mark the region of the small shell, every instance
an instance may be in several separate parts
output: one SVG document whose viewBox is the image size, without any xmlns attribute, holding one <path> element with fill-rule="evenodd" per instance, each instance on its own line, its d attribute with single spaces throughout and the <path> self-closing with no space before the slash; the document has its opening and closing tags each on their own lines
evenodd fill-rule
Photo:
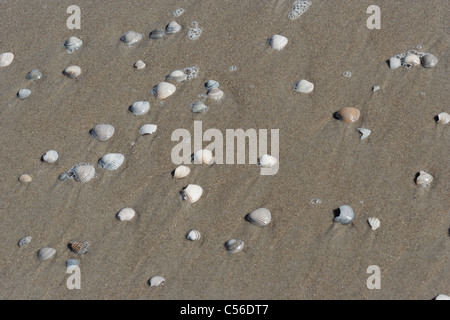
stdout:
<svg viewBox="0 0 450 320">
<path fill-rule="evenodd" d="M 161 29 L 155 29 L 150 33 L 149 38 L 152 39 L 158 39 L 163 38 L 165 34 L 165 30 Z"/>
<path fill-rule="evenodd" d="M 448 124 L 450 121 L 450 114 L 449 114 L 446 112 L 440 112 L 436 117 L 436 122 L 439 124 Z"/>
<path fill-rule="evenodd" d="M 287 44 L 288 43 L 288 39 L 286 37 L 279 35 L 274 35 L 269 39 L 269 43 L 272 47 L 274 49 L 279 51 L 283 49 Z"/>
<path fill-rule="evenodd" d="M 98 167 L 113 171 L 116 170 L 123 164 L 124 160 L 124 155 L 119 153 L 108 153 L 101 157 L 98 162 Z"/>
<path fill-rule="evenodd" d="M 208 97 L 216 101 L 218 101 L 222 99 L 224 94 L 222 90 L 217 87 L 210 89 L 207 94 Z"/>
<path fill-rule="evenodd" d="M 130 111 L 135 115 L 143 115 L 147 113 L 150 109 L 150 105 L 149 102 L 145 101 L 136 101 L 138 102 L 134 102 L 129 108 Z"/>
<path fill-rule="evenodd" d="M 230 252 L 231 253 L 237 253 L 243 250 L 244 246 L 244 242 L 242 240 L 236 239 L 229 239 L 225 244 L 226 250 Z"/>
<path fill-rule="evenodd" d="M 66 262 L 66 267 L 69 271 L 70 270 L 74 268 L 79 265 L 80 261 L 77 259 L 68 259 Z"/>
<path fill-rule="evenodd" d="M 260 166 L 264 168 L 270 168 L 276 165 L 278 161 L 277 158 L 267 154 L 263 154 L 258 160 L 258 166 Z"/>
<path fill-rule="evenodd" d="M 143 36 L 144 35 L 133 31 L 126 31 L 128 32 L 124 33 L 120 39 L 126 44 L 131 47 L 136 45 L 136 44 L 142 40 Z"/>
<path fill-rule="evenodd" d="M 180 179 L 186 177 L 190 172 L 190 168 L 186 166 L 182 165 L 180 165 L 174 170 L 173 177 L 176 178 Z"/>
<path fill-rule="evenodd" d="M 7 52 L 0 54 L 0 67 L 6 67 L 10 65 L 14 59 L 14 54 L 10 52 Z"/>
<path fill-rule="evenodd" d="M 103 142 L 109 140 L 113 135 L 115 131 L 115 129 L 112 125 L 108 124 L 97 124 L 90 132 L 93 137 L 98 140 Z"/>
<path fill-rule="evenodd" d="M 375 230 L 380 227 L 380 220 L 377 218 L 371 217 L 369 218 L 368 219 L 368 223 L 372 229 L 373 230 Z"/>
<path fill-rule="evenodd" d="M 365 139 L 371 134 L 371 130 L 370 129 L 362 128 L 357 128 L 357 129 L 361 134 L 360 140 L 364 140 Z"/>
<path fill-rule="evenodd" d="M 172 72 L 166 77 L 166 79 L 167 81 L 174 80 L 178 82 L 182 82 L 186 80 L 187 80 L 188 76 L 182 71 L 180 70 L 176 70 Z"/>
<path fill-rule="evenodd" d="M 192 112 L 197 113 L 201 113 L 205 112 L 209 110 L 209 107 L 202 102 L 201 101 L 197 101 L 190 104 L 190 108 Z"/>
<path fill-rule="evenodd" d="M 201 236 L 200 232 L 197 230 L 193 230 L 189 231 L 189 232 L 186 237 L 187 239 L 192 241 L 196 241 L 200 240 Z"/>
<path fill-rule="evenodd" d="M 426 68 L 431 68 L 435 66 L 438 62 L 438 60 L 433 54 L 429 53 L 423 56 L 422 55 L 421 61 L 422 65 Z"/>
<path fill-rule="evenodd" d="M 35 81 L 41 79 L 42 75 L 41 71 L 37 69 L 32 69 L 26 76 L 27 79 L 33 81 Z"/>
<path fill-rule="evenodd" d="M 70 37 L 69 39 L 65 41 L 64 46 L 69 54 L 80 49 L 83 44 L 83 41 L 80 39 L 76 37 Z"/>
<path fill-rule="evenodd" d="M 90 244 L 90 242 L 85 242 L 73 241 L 75 242 L 71 242 L 70 245 L 71 250 L 79 255 L 84 254 L 87 252 Z"/>
<path fill-rule="evenodd" d="M 149 281 L 149 285 L 153 287 L 157 287 L 158 286 L 163 285 L 166 280 L 166 279 L 161 276 L 153 276 Z"/>
<path fill-rule="evenodd" d="M 203 193 L 203 189 L 198 185 L 192 184 L 190 184 L 182 190 L 181 193 L 183 200 L 187 200 L 191 203 L 194 203 L 198 201 L 202 195 Z"/>
<path fill-rule="evenodd" d="M 74 179 L 79 182 L 85 183 L 91 180 L 95 175 L 95 169 L 93 165 L 89 164 L 81 164 L 77 165 L 73 168 L 71 170 Z"/>
<path fill-rule="evenodd" d="M 28 89 L 22 89 L 18 91 L 17 95 L 20 100 L 23 100 L 27 98 L 31 95 L 31 91 Z"/>
<path fill-rule="evenodd" d="M 59 157 L 58 152 L 55 150 L 49 150 L 42 156 L 42 160 L 48 163 L 53 163 L 57 161 Z"/>
<path fill-rule="evenodd" d="M 147 134 L 151 134 L 157 131 L 157 125 L 153 124 L 145 124 L 139 128 L 139 134 L 143 135 Z"/>
<path fill-rule="evenodd" d="M 450 300 L 450 296 L 444 294 L 440 294 L 436 296 L 435 299 L 436 300 Z"/>
<path fill-rule="evenodd" d="M 418 65 L 422 62 L 421 61 L 418 55 L 414 54 L 409 54 L 405 57 L 404 62 L 405 66 L 409 67 L 413 67 Z"/>
<path fill-rule="evenodd" d="M 339 215 L 334 218 L 335 223 L 336 222 L 339 222 L 343 224 L 348 224 L 353 220 L 355 213 L 354 215 L 354 210 L 348 205 L 344 205 L 339 207 Z"/>
<path fill-rule="evenodd" d="M 347 107 L 340 109 L 336 114 L 336 115 L 338 119 L 348 123 L 352 123 L 357 121 L 360 117 L 360 113 L 361 114 L 359 109 L 351 107 Z"/>
<path fill-rule="evenodd" d="M 78 77 L 81 73 L 81 68 L 78 66 L 73 65 L 68 67 L 63 71 L 64 75 L 68 76 L 69 77 L 74 79 Z"/>
<path fill-rule="evenodd" d="M 211 150 L 206 149 L 202 149 L 194 152 L 191 159 L 194 164 L 206 164 L 211 165 L 214 161 L 213 154 Z"/>
<path fill-rule="evenodd" d="M 246 219 L 247 220 L 259 226 L 263 227 L 268 225 L 271 221 L 271 212 L 266 208 L 258 208 L 247 214 Z"/>
<path fill-rule="evenodd" d="M 129 221 L 133 219 L 136 213 L 134 209 L 130 208 L 126 207 L 128 208 L 124 208 L 119 211 L 116 216 L 120 221 Z"/>
<path fill-rule="evenodd" d="M 141 61 L 143 60 L 139 60 L 135 62 L 134 66 L 135 68 L 141 70 L 139 69 L 144 69 L 146 66 L 145 62 Z"/>
<path fill-rule="evenodd" d="M 391 57 L 389 60 L 389 65 L 390 69 L 396 69 L 400 67 L 401 65 L 401 61 L 400 59 L 395 57 Z"/>
<path fill-rule="evenodd" d="M 26 236 L 22 238 L 21 238 L 18 243 L 18 246 L 21 247 L 26 245 L 30 243 L 32 239 L 32 237 L 30 236 Z"/>
<path fill-rule="evenodd" d="M 208 91 L 214 88 L 218 88 L 219 86 L 219 82 L 218 82 L 214 80 L 209 80 L 205 83 L 205 87 Z"/>
<path fill-rule="evenodd" d="M 372 91 L 375 92 L 381 89 L 382 88 L 378 85 L 372 87 Z"/>
<path fill-rule="evenodd" d="M 416 184 L 421 186 L 425 188 L 430 186 L 430 185 L 433 180 L 433 176 L 430 174 L 422 170 L 419 173 L 419 174 L 416 179 Z"/>
<path fill-rule="evenodd" d="M 294 90 L 298 92 L 305 93 L 311 93 L 314 89 L 314 84 L 308 81 L 309 80 L 302 79 L 294 85 Z"/>
<path fill-rule="evenodd" d="M 169 34 L 173 34 L 179 32 L 181 29 L 181 25 L 180 25 L 175 21 L 171 21 L 166 27 L 166 33 Z"/>
<path fill-rule="evenodd" d="M 155 88 L 155 96 L 159 99 L 165 99 L 173 94 L 176 90 L 175 84 L 174 86 L 173 84 L 166 82 L 160 82 Z"/>
<path fill-rule="evenodd" d="M 39 250 L 37 254 L 39 260 L 45 260 L 49 259 L 55 255 L 56 251 L 54 248 L 44 247 Z"/>
<path fill-rule="evenodd" d="M 32 177 L 28 174 L 23 174 L 19 177 L 19 181 L 22 183 L 28 183 L 32 181 Z"/>
</svg>

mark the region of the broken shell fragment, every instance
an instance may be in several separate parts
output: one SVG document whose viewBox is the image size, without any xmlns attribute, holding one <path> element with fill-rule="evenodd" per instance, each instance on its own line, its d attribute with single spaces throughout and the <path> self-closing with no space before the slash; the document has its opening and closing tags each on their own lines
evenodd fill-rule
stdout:
<svg viewBox="0 0 450 320">
<path fill-rule="evenodd" d="M 146 114 L 150 110 L 150 106 L 149 102 L 145 101 L 136 101 L 138 102 L 134 102 L 129 108 L 130 111 L 135 115 L 142 115 Z"/>
<path fill-rule="evenodd" d="M 391 57 L 389 60 L 389 65 L 390 69 L 396 69 L 400 67 L 401 65 L 401 61 L 400 59 L 395 57 Z"/>
<path fill-rule="evenodd" d="M 145 62 L 141 60 L 139 60 L 135 62 L 134 67 L 139 70 L 142 69 L 144 69 L 146 66 Z"/>
<path fill-rule="evenodd" d="M 314 89 L 314 84 L 308 81 L 309 80 L 302 79 L 294 85 L 294 90 L 301 93 L 311 93 Z"/>
<path fill-rule="evenodd" d="M 360 117 L 360 113 L 361 114 L 359 109 L 351 107 L 347 107 L 340 109 L 336 114 L 336 116 L 338 119 L 348 123 L 356 122 Z"/>
<path fill-rule="evenodd" d="M 115 129 L 112 125 L 108 124 L 98 124 L 92 129 L 91 130 L 91 135 L 96 139 L 103 142 L 109 140 L 113 135 L 115 131 Z"/>
<path fill-rule="evenodd" d="M 30 236 L 26 236 L 22 238 L 21 238 L 18 243 L 18 246 L 21 247 L 26 245 L 30 243 L 32 239 L 32 237 Z"/>
<path fill-rule="evenodd" d="M 371 130 L 370 129 L 362 128 L 357 128 L 357 129 L 361 134 L 360 140 L 364 140 L 365 139 L 371 134 Z"/>
<path fill-rule="evenodd" d="M 277 158 L 267 154 L 263 154 L 258 160 L 258 161 L 257 165 L 262 167 L 265 168 L 270 168 L 276 165 L 278 161 Z"/>
<path fill-rule="evenodd" d="M 210 89 L 207 94 L 208 97 L 216 101 L 218 101 L 222 99 L 224 94 L 222 90 L 217 87 Z"/>
<path fill-rule="evenodd" d="M 118 220 L 123 221 L 129 221 L 133 219 L 135 215 L 136 214 L 134 209 L 130 208 L 123 208 L 118 212 L 116 216 Z"/>
<path fill-rule="evenodd" d="M 200 232 L 197 230 L 193 230 L 189 231 L 189 232 L 186 237 L 187 239 L 192 241 L 196 241 L 200 240 L 201 236 Z"/>
<path fill-rule="evenodd" d="M 78 66 L 73 65 L 66 68 L 63 72 L 63 74 L 69 77 L 74 79 L 78 77 L 81 73 L 81 68 Z"/>
<path fill-rule="evenodd" d="M 83 44 L 83 41 L 80 39 L 76 37 L 71 37 L 65 41 L 64 46 L 69 54 L 80 49 Z"/>
<path fill-rule="evenodd" d="M 181 29 L 181 25 L 179 25 L 176 21 L 172 21 L 166 26 L 166 30 L 165 28 L 167 34 L 173 34 L 179 32 Z"/>
<path fill-rule="evenodd" d="M 149 285 L 153 287 L 157 287 L 158 286 L 163 285 L 166 280 L 166 279 L 161 276 L 153 276 L 149 281 Z"/>
<path fill-rule="evenodd" d="M 338 208 L 339 213 L 334 219 L 335 222 L 339 222 L 343 224 L 348 224 L 353 220 L 355 213 L 354 215 L 354 211 L 351 206 L 347 205 L 343 205 Z"/>
<path fill-rule="evenodd" d="M 242 240 L 238 239 L 229 239 L 225 244 L 226 250 L 231 253 L 237 253 L 243 250 L 244 246 L 244 242 Z"/>
<path fill-rule="evenodd" d="M 176 90 L 175 84 L 174 86 L 173 84 L 166 82 L 160 82 L 155 88 L 155 96 L 159 99 L 165 99 L 173 94 Z"/>
<path fill-rule="evenodd" d="M 19 177 L 19 181 L 22 183 L 30 183 L 32 181 L 32 177 L 28 174 L 23 174 Z"/>
<path fill-rule="evenodd" d="M 98 163 L 98 167 L 106 169 L 112 171 L 116 170 L 123 164 L 124 160 L 124 155 L 119 153 L 109 153 L 104 155 L 99 159 Z"/>
<path fill-rule="evenodd" d="M 53 163 L 57 161 L 59 156 L 57 151 L 55 150 L 49 150 L 42 156 L 42 160 L 48 163 Z"/>
<path fill-rule="evenodd" d="M 157 129 L 157 125 L 153 124 L 145 124 L 141 126 L 138 131 L 141 135 L 149 134 L 153 134 Z"/>
<path fill-rule="evenodd" d="M 201 101 L 197 101 L 190 104 L 190 108 L 192 112 L 197 113 L 201 113 L 205 112 L 209 110 L 209 107 L 202 102 Z"/>
<path fill-rule="evenodd" d="M 194 164 L 206 164 L 211 165 L 214 161 L 213 154 L 211 150 L 206 149 L 203 149 L 195 151 L 191 159 Z"/>
<path fill-rule="evenodd" d="M 271 212 L 266 208 L 258 208 L 249 213 L 246 217 L 246 221 L 247 220 L 259 226 L 263 227 L 268 225 L 271 221 Z"/>
<path fill-rule="evenodd" d="M 132 47 L 142 40 L 143 34 L 138 33 L 133 31 L 128 31 L 122 35 L 121 40 L 122 41 L 130 47 Z"/>
<path fill-rule="evenodd" d="M 426 68 L 431 68 L 435 66 L 438 62 L 438 60 L 433 54 L 429 53 L 423 56 L 422 55 L 421 61 L 422 65 Z"/>
<path fill-rule="evenodd" d="M 189 184 L 188 186 L 184 188 L 181 192 L 182 198 L 183 200 L 187 200 L 191 203 L 195 203 L 196 202 L 199 200 L 203 193 L 203 189 L 198 185 L 193 184 Z"/>
<path fill-rule="evenodd" d="M 87 241 L 85 242 L 75 241 L 70 243 L 70 248 L 71 250 L 79 255 L 84 254 L 87 252 L 90 244 L 91 243 Z"/>
<path fill-rule="evenodd" d="M 37 254 L 39 260 L 45 260 L 49 259 L 55 255 L 56 251 L 54 248 L 44 247 L 39 250 Z"/>
<path fill-rule="evenodd" d="M 10 65 L 14 59 L 14 54 L 10 52 L 7 52 L 0 54 L 0 67 L 6 67 Z"/>
<path fill-rule="evenodd" d="M 380 227 L 380 221 L 379 219 L 374 217 L 370 217 L 369 219 L 368 217 L 368 223 L 372 229 L 373 230 L 375 230 Z"/>
<path fill-rule="evenodd" d="M 269 39 L 269 43 L 272 47 L 274 49 L 279 51 L 283 49 L 287 44 L 288 43 L 288 39 L 286 37 L 279 35 L 274 35 Z"/>
<path fill-rule="evenodd" d="M 438 124 L 448 124 L 450 121 L 450 114 L 449 114 L 446 112 L 441 112 L 435 117 Z"/>
<path fill-rule="evenodd" d="M 180 165 L 174 170 L 173 177 L 176 178 L 180 179 L 186 177 L 190 172 L 190 168 L 186 166 L 182 165 Z"/>
<path fill-rule="evenodd" d="M 28 89 L 22 89 L 18 91 L 17 95 L 20 100 L 23 100 L 27 98 L 31 95 L 31 91 Z"/>
<path fill-rule="evenodd" d="M 422 170 L 419 173 L 419 174 L 416 179 L 416 184 L 425 188 L 429 187 L 431 183 L 433 180 L 433 176 L 430 174 Z"/>
<path fill-rule="evenodd" d="M 188 76 L 182 71 L 180 70 L 176 70 L 172 72 L 166 77 L 166 81 L 174 80 L 178 82 L 182 82 L 186 80 L 187 80 Z"/>
</svg>

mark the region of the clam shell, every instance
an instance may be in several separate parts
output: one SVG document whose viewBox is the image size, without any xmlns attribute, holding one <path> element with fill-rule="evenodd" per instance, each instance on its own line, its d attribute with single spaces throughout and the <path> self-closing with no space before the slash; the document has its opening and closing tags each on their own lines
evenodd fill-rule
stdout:
<svg viewBox="0 0 450 320">
<path fill-rule="evenodd" d="M 103 142 L 109 140 L 113 135 L 115 131 L 115 129 L 112 125 L 108 124 L 96 124 L 92 130 L 91 128 L 91 135 L 96 139 Z"/>
<path fill-rule="evenodd" d="M 191 159 L 194 164 L 206 164 L 210 165 L 214 162 L 213 155 L 212 151 L 207 149 L 203 149 L 195 151 Z"/>
<path fill-rule="evenodd" d="M 17 95 L 20 100 L 23 100 L 27 98 L 31 95 L 31 91 L 28 89 L 22 89 L 18 91 Z"/>
<path fill-rule="evenodd" d="M 218 101 L 222 99 L 224 94 L 222 90 L 217 87 L 210 89 L 207 94 L 208 98 L 210 98 L 214 100 Z"/>
<path fill-rule="evenodd" d="M 32 181 L 32 177 L 28 174 L 23 174 L 19 177 L 19 181 L 22 183 L 28 183 Z"/>
<path fill-rule="evenodd" d="M 288 43 L 288 39 L 286 37 L 279 35 L 274 35 L 269 39 L 269 43 L 272 47 L 274 49 L 279 51 L 283 49 L 287 44 Z"/>
<path fill-rule="evenodd" d="M 141 61 L 143 60 L 139 60 L 135 62 L 134 66 L 135 68 L 141 70 L 139 69 L 144 69 L 146 66 L 145 62 Z"/>
<path fill-rule="evenodd" d="M 298 92 L 305 93 L 309 93 L 313 91 L 314 89 L 314 84 L 308 81 L 309 80 L 302 79 L 294 85 L 294 90 Z"/>
<path fill-rule="evenodd" d="M 127 207 L 128 208 L 124 208 L 119 211 L 116 216 L 118 220 L 123 221 L 129 221 L 133 219 L 136 213 L 134 209 Z"/>
<path fill-rule="evenodd" d="M 42 160 L 48 163 L 53 163 L 57 161 L 59 157 L 58 152 L 55 150 L 49 150 L 42 156 Z"/>
<path fill-rule="evenodd" d="M 126 44 L 131 47 L 136 45 L 136 44 L 142 40 L 143 36 L 143 34 L 138 33 L 134 31 L 127 31 L 121 36 L 120 40 L 124 42 Z"/>
<path fill-rule="evenodd" d="M 26 245 L 30 243 L 32 239 L 32 237 L 30 236 L 26 236 L 22 238 L 21 238 L 18 243 L 18 246 L 21 247 Z"/>
<path fill-rule="evenodd" d="M 186 177 L 190 172 L 190 168 L 186 166 L 182 165 L 179 165 L 174 171 L 173 177 L 180 179 Z"/>
<path fill-rule="evenodd" d="M 181 25 L 180 25 L 175 21 L 171 21 L 166 27 L 166 33 L 169 34 L 173 34 L 179 32 L 181 29 Z"/>
<path fill-rule="evenodd" d="M 187 239 L 192 241 L 196 241 L 200 240 L 201 236 L 200 232 L 197 230 L 193 230 L 189 231 L 189 232 L 186 237 Z"/>
<path fill-rule="evenodd" d="M 343 224 L 348 224 L 353 220 L 355 213 L 354 215 L 354 211 L 351 206 L 347 205 L 343 205 L 339 207 L 339 215 L 334 218 L 335 223 L 336 222 L 339 222 Z"/>
<path fill-rule="evenodd" d="M 87 252 L 90 244 L 91 243 L 87 241 L 85 242 L 75 241 L 70 243 L 70 248 L 71 250 L 79 255 L 84 254 Z"/>
<path fill-rule="evenodd" d="M 32 69 L 26 76 L 27 79 L 33 81 L 34 81 L 38 80 L 42 78 L 42 74 L 40 70 L 36 69 Z"/>
<path fill-rule="evenodd" d="M 202 102 L 201 101 L 197 101 L 190 104 L 190 108 L 192 112 L 197 113 L 201 113 L 205 112 L 209 110 L 209 107 Z"/>
<path fill-rule="evenodd" d="M 72 168 L 70 172 L 72 173 L 74 179 L 79 182 L 85 183 L 91 180 L 95 175 L 95 167 L 90 164 L 86 164 L 82 163 L 84 164 L 79 164 Z"/>
<path fill-rule="evenodd" d="M 360 118 L 360 114 L 361 114 L 359 109 L 351 107 L 347 107 L 340 109 L 336 114 L 337 118 L 342 121 L 349 123 L 351 123 L 355 122 Z"/>
<path fill-rule="evenodd" d="M 229 239 L 225 244 L 226 250 L 230 252 L 231 253 L 237 253 L 243 250 L 244 246 L 244 242 L 242 240 L 238 239 Z"/>
<path fill-rule="evenodd" d="M 449 114 L 446 112 L 440 112 L 436 117 L 437 121 L 435 121 L 439 124 L 448 124 L 450 121 L 450 114 Z"/>
<path fill-rule="evenodd" d="M 219 86 L 219 82 L 218 82 L 214 80 L 209 80 L 205 83 L 205 87 L 208 91 L 214 88 L 218 88 Z"/>
<path fill-rule="evenodd" d="M 79 66 L 73 65 L 68 67 L 63 71 L 64 75 L 68 76 L 69 77 L 74 79 L 78 77 L 81 73 L 81 68 Z"/>
<path fill-rule="evenodd" d="M 104 155 L 99 159 L 98 163 L 98 167 L 113 171 L 116 170 L 123 164 L 124 160 L 124 155 L 119 153 L 109 153 Z"/>
<path fill-rule="evenodd" d="M 157 131 L 157 125 L 153 124 L 145 124 L 141 126 L 138 131 L 139 131 L 139 134 L 143 135 L 147 134 L 151 134 Z"/>
<path fill-rule="evenodd" d="M 379 219 L 374 217 L 370 217 L 369 219 L 368 217 L 368 223 L 372 229 L 373 230 L 375 230 L 380 227 L 380 221 Z"/>
<path fill-rule="evenodd" d="M 161 29 L 155 29 L 150 33 L 149 38 L 152 39 L 158 39 L 163 38 L 165 34 L 165 30 Z"/>
<path fill-rule="evenodd" d="M 186 80 L 187 80 L 188 76 L 182 71 L 180 70 L 176 70 L 172 72 L 166 77 L 166 79 L 167 81 L 174 80 L 178 82 L 182 82 Z"/>
<path fill-rule="evenodd" d="M 64 46 L 69 54 L 80 49 L 83 44 L 83 41 L 80 39 L 76 37 L 73 36 L 71 37 L 65 41 Z"/>
<path fill-rule="evenodd" d="M 277 158 L 267 154 L 263 154 L 258 160 L 258 166 L 260 166 L 264 168 L 270 168 L 277 164 L 278 161 Z"/>
<path fill-rule="evenodd" d="M 259 226 L 263 227 L 268 225 L 271 221 L 271 212 L 266 208 L 258 208 L 247 214 L 246 219 L 247 220 Z"/>
<path fill-rule="evenodd" d="M 56 251 L 54 248 L 45 247 L 43 248 L 42 248 L 38 251 L 37 256 L 39 260 L 45 260 L 49 259 L 55 255 Z"/>
<path fill-rule="evenodd" d="M 135 115 L 143 115 L 147 113 L 150 109 L 150 105 L 149 102 L 145 101 L 136 101 L 138 102 L 134 102 L 129 108 L 130 111 Z"/>
<path fill-rule="evenodd" d="M 395 57 L 391 57 L 389 60 L 389 65 L 390 69 L 396 69 L 400 67 L 401 65 L 401 60 L 399 58 Z"/>
<path fill-rule="evenodd" d="M 430 186 L 430 185 L 433 180 L 433 176 L 430 174 L 422 170 L 419 173 L 419 174 L 416 179 L 416 184 L 425 188 Z"/>
<path fill-rule="evenodd" d="M 66 262 L 66 267 L 69 271 L 70 270 L 74 268 L 79 265 L 80 261 L 81 260 L 75 259 L 68 259 Z"/>
<path fill-rule="evenodd" d="M 0 67 L 6 67 L 10 65 L 14 59 L 14 54 L 10 52 L 7 52 L 0 54 Z"/>
<path fill-rule="evenodd" d="M 438 62 L 438 60 L 433 54 L 429 53 L 423 56 L 422 55 L 421 61 L 422 65 L 426 68 L 431 68 L 435 66 Z"/>
<path fill-rule="evenodd" d="M 166 279 L 161 276 L 153 276 L 149 281 L 149 285 L 153 287 L 157 287 L 158 286 L 163 285 L 166 280 Z"/>
<path fill-rule="evenodd" d="M 412 54 L 408 54 L 404 59 L 404 62 L 405 66 L 409 67 L 413 67 L 419 65 L 421 62 L 420 58 L 418 55 L 411 53 Z"/>
<path fill-rule="evenodd" d="M 155 96 L 159 99 L 165 99 L 173 94 L 176 90 L 175 84 L 174 86 L 173 84 L 166 82 L 160 82 L 155 88 Z"/>
<path fill-rule="evenodd" d="M 370 129 L 362 128 L 357 128 L 357 129 L 361 134 L 360 140 L 364 140 L 365 139 L 371 134 L 371 130 Z"/>
<path fill-rule="evenodd" d="M 194 203 L 198 201 L 202 195 L 203 193 L 203 189 L 198 185 L 192 184 L 190 184 L 182 190 L 181 193 L 183 200 L 187 200 L 191 203 Z"/>
</svg>

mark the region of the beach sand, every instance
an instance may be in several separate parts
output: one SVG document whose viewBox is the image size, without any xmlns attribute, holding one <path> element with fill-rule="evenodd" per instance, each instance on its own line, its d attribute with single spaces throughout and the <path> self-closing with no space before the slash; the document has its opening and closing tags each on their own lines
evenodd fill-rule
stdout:
<svg viewBox="0 0 450 320">
<path fill-rule="evenodd" d="M 450 173 L 449 164 L 450 126 L 436 124 L 434 117 L 441 112 L 449 112 L 449 1 L 314 1 L 307 12 L 294 21 L 287 18 L 294 0 L 278 1 L 72 1 L 2 1 L 0 5 L 0 52 L 14 52 L 13 64 L 1 70 L 0 138 L 3 146 L 0 158 L 0 297 L 7 300 L 20 299 L 262 299 L 266 300 L 353 299 L 432 299 L 439 294 L 450 294 L 449 230 L 450 226 Z M 193 133 L 194 121 L 202 121 L 203 131 L 214 127 L 225 134 L 226 129 L 279 129 L 279 172 L 264 177 L 255 164 L 189 165 L 191 172 L 185 179 L 174 179 L 170 173 L 178 166 L 171 161 L 173 130 L 184 128 Z M 59 175 L 81 161 L 95 164 L 103 154 L 124 153 L 125 163 L 115 172 L 96 167 L 96 178 L 85 184 L 73 180 L 59 181 Z M 420 46 L 440 59 L 436 67 L 428 69 L 422 67 L 390 69 L 386 61 L 392 56 Z M 151 94 L 152 88 L 174 70 L 198 65 L 198 78 L 176 84 L 176 93 L 161 102 Z M 218 81 L 225 97 L 221 102 L 207 100 L 208 112 L 194 115 L 188 106 L 206 92 L 204 84 L 210 78 Z M 80 258 L 81 289 L 67 289 L 66 259 Z M 257 227 L 244 219 L 246 213 L 263 206 L 272 212 L 272 222 L 266 227 Z M 112 139 L 100 143 L 88 133 L 98 123 L 111 123 L 116 129 Z M 351 225 L 333 223 L 335 209 L 344 204 L 352 206 L 356 215 Z M 156 40 L 147 37 L 154 28 L 164 28 L 173 19 L 183 27 L 179 33 Z M 361 109 L 361 118 L 355 123 L 345 123 L 332 117 L 342 106 Z M 189 184 L 199 184 L 205 191 L 198 203 L 182 201 L 180 191 Z M 368 29 L 366 8 L 374 3 L 381 8 L 381 29 Z M 68 5 L 77 4 L 81 10 L 81 29 L 67 29 Z M 367 289 L 368 267 L 376 264 L 381 270 L 381 289 Z M 144 34 L 142 41 L 132 49 L 119 40 L 128 29 Z M 149 100 L 151 107 L 148 114 L 136 117 L 127 109 L 134 101 Z M 68 55 L 62 44 L 72 35 L 85 41 L 80 50 Z M 413 180 L 421 169 L 435 177 L 430 188 L 420 188 Z M 245 241 L 244 250 L 234 255 L 226 251 L 224 243 L 233 237 Z M 89 252 L 79 257 L 67 247 L 71 241 L 90 241 Z M 266 40 L 277 33 L 290 40 L 282 51 L 274 51 Z M 294 92 L 293 85 L 302 78 L 314 82 L 315 90 L 309 94 Z M 121 223 L 115 216 L 124 206 L 137 210 L 135 219 Z M 37 252 L 42 247 L 54 247 L 58 253 L 50 260 L 38 261 Z M 70 65 L 80 65 L 83 74 L 75 80 L 61 74 Z M 191 40 L 185 35 L 195 20 L 202 29 L 199 40 Z M 50 149 L 58 150 L 59 160 L 52 164 L 41 161 L 41 156 Z M 139 136 L 137 128 L 146 123 L 158 124 L 153 135 Z M 156 274 L 167 279 L 162 287 L 149 287 L 148 280 Z M 32 83 L 25 76 L 34 68 L 41 70 L 44 78 Z M 195 228 L 203 234 L 199 242 L 186 240 L 186 233 Z M 374 232 L 367 223 L 367 217 L 379 217 L 382 226 Z M 15 94 L 24 87 L 32 90 L 30 98 L 20 101 Z M 368 139 L 360 141 L 359 126 L 373 130 Z M 17 178 L 27 172 L 34 180 L 22 185 Z M 18 247 L 18 240 L 27 235 L 33 238 L 27 246 Z M 134 69 L 133 64 L 141 58 L 148 66 L 142 70 Z M 186 11 L 177 18 L 171 13 L 179 7 Z M 342 76 L 346 70 L 353 72 L 351 77 Z M 382 88 L 372 93 L 375 84 Z M 310 203 L 318 197 L 322 203 Z"/>
</svg>

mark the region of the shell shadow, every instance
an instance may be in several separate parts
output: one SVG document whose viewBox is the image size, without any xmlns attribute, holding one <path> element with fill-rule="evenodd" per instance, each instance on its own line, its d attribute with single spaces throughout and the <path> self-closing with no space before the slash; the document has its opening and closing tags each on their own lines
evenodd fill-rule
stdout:
<svg viewBox="0 0 450 320">
<path fill-rule="evenodd" d="M 336 208 L 338 209 L 334 209 L 333 212 L 334 218 L 333 216 L 333 221 L 334 223 L 334 219 L 339 216 L 341 212 L 340 209 L 341 208 Z"/>
<path fill-rule="evenodd" d="M 420 172 L 417 172 L 415 175 L 414 179 L 414 183 L 418 182 L 417 181 L 417 179 L 420 175 Z"/>
<path fill-rule="evenodd" d="M 338 111 L 337 111 L 333 113 L 333 118 L 337 119 L 335 120 L 340 120 L 340 118 L 338 114 Z"/>
<path fill-rule="evenodd" d="M 439 116 L 437 115 L 433 117 L 434 121 L 437 122 L 439 121 Z"/>
<path fill-rule="evenodd" d="M 390 66 L 390 59 L 388 59 L 384 62 L 386 63 L 389 68 Z"/>
</svg>

